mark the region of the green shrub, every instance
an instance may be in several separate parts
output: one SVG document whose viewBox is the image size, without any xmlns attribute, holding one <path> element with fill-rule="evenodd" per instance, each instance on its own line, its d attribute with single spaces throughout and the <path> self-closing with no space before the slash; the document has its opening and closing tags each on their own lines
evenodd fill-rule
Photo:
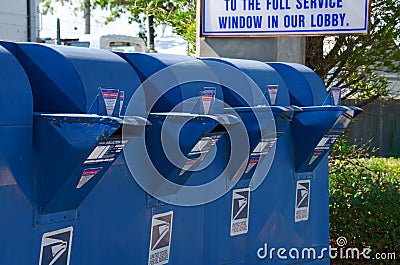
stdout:
<svg viewBox="0 0 400 265">
<path fill-rule="evenodd" d="M 345 144 L 341 143 L 336 149 L 342 148 L 342 152 L 334 152 L 330 162 L 330 228 L 332 241 L 341 236 L 346 237 L 348 241 L 347 246 L 360 248 L 369 247 L 375 252 L 396 252 L 398 257 L 400 253 L 400 159 L 388 158 L 370 158 L 362 152 L 356 152 Z M 345 151 L 353 152 L 353 155 L 342 155 Z"/>
</svg>

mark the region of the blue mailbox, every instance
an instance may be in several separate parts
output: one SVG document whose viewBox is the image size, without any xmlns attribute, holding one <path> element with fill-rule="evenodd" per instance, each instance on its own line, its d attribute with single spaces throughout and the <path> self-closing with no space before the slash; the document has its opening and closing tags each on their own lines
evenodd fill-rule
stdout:
<svg viewBox="0 0 400 265">
<path fill-rule="evenodd" d="M 49 47 L 36 44 L 5 44 L 11 50 L 24 68 L 29 79 L 33 97 L 33 146 L 36 153 L 35 158 L 39 168 L 35 175 L 35 184 L 39 190 L 37 195 L 38 211 L 42 213 L 51 213 L 76 209 L 108 169 L 122 150 L 126 142 L 122 140 L 121 129 L 123 125 L 129 127 L 145 127 L 150 124 L 143 118 L 136 116 L 123 119 L 119 116 L 124 114 L 126 107 L 123 103 L 122 93 L 129 97 L 140 83 L 138 78 L 128 64 L 115 55 L 101 50 L 70 49 L 66 47 L 58 46 Z M 131 136 L 135 136 L 135 131 L 131 129 Z M 136 129 L 136 133 L 140 135 L 140 129 Z M 130 77 L 120 78 L 125 75 Z"/>
<path fill-rule="evenodd" d="M 0 264 L 68 265 L 73 264 L 191 264 L 195 265 L 252 264 L 329 264 L 328 164 L 327 155 L 329 148 L 361 109 L 340 106 L 340 90 L 332 88 L 328 94 L 322 80 L 306 66 L 284 63 L 267 63 L 249 60 L 210 58 L 198 59 L 186 56 L 132 53 L 114 53 L 103 50 L 24 43 L 0 42 L 0 77 L 2 96 L 0 100 L 0 214 Z"/>
<path fill-rule="evenodd" d="M 146 99 L 146 109 L 149 114 L 148 119 L 153 125 L 146 135 L 146 144 L 149 151 L 149 155 L 157 171 L 169 180 L 177 184 L 192 186 L 205 184 L 211 181 L 221 174 L 226 167 L 229 156 L 229 137 L 225 134 L 239 123 L 238 117 L 224 111 L 224 96 L 221 86 L 216 83 L 217 79 L 212 77 L 207 80 L 201 80 L 201 76 L 216 75 L 204 63 L 192 57 L 158 54 L 126 53 L 128 54 L 119 54 L 128 61 L 137 72 L 142 81 L 142 86 Z M 183 156 L 168 156 L 164 149 L 171 150 L 181 149 Z M 225 181 L 228 186 L 232 179 L 229 174 L 224 174 Z M 135 161 L 139 161 L 141 155 L 132 153 Z M 235 164 L 230 170 L 236 172 L 239 168 Z M 147 166 L 140 170 L 151 174 Z M 172 188 L 173 196 L 178 191 Z M 209 159 L 214 156 L 214 160 L 211 164 Z M 162 128 L 166 137 L 162 138 Z M 173 142 L 176 145 L 168 145 Z M 204 167 L 205 163 L 210 165 Z M 159 189 L 166 189 L 164 186 Z"/>
<path fill-rule="evenodd" d="M 301 65 L 295 64 L 271 63 L 270 65 L 277 70 L 280 74 L 287 82 L 289 89 L 291 103 L 300 107 L 302 111 L 295 118 L 292 124 L 292 134 L 294 138 L 295 152 L 295 172 L 312 172 L 319 164 L 319 163 L 328 152 L 330 148 L 338 138 L 346 129 L 353 118 L 361 112 L 361 108 L 353 107 L 340 106 L 341 89 L 336 88 L 332 88 L 328 95 L 325 91 L 325 87 L 320 78 L 311 70 Z"/>
</svg>

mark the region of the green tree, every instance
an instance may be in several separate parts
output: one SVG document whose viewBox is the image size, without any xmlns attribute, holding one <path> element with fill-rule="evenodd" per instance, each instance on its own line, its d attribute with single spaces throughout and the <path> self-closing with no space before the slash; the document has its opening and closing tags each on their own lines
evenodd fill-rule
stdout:
<svg viewBox="0 0 400 265">
<path fill-rule="evenodd" d="M 140 36 L 145 39 L 146 33 L 146 19 L 150 16 L 154 17 L 154 26 L 162 24 L 171 25 L 175 33 L 183 37 L 189 44 L 189 51 L 193 53 L 195 48 L 196 32 L 196 25 L 195 21 L 196 15 L 196 0 L 155 0 L 151 1 L 147 0 L 93 0 L 93 6 L 97 6 L 110 11 L 110 15 L 107 21 L 111 21 L 117 18 L 123 13 L 131 13 L 131 22 L 135 22 L 139 23 L 141 29 Z"/>
<path fill-rule="evenodd" d="M 39 0 L 42 4 L 42 11 L 45 15 L 49 12 L 53 12 L 53 3 L 58 2 L 63 5 L 67 3 L 73 5 L 75 14 L 79 11 L 91 6 L 91 8 L 101 8 L 110 11 L 109 17 L 104 21 L 106 24 L 117 19 L 124 13 L 130 13 L 129 23 L 137 22 L 140 28 L 139 36 L 147 42 L 147 28 L 146 24 L 149 17 L 154 17 L 154 27 L 155 27 L 161 24 L 171 25 L 175 33 L 183 37 L 188 43 L 189 49 L 193 54 L 195 50 L 196 26 L 195 22 L 196 12 L 195 1 L 191 0 L 111 0 Z"/>
<path fill-rule="evenodd" d="M 370 32 L 368 35 L 348 36 L 344 35 L 328 37 L 308 37 L 306 51 L 306 64 L 320 75 L 325 82 L 327 87 L 334 86 L 339 87 L 343 89 L 343 99 L 355 98 L 359 100 L 358 105 L 362 106 L 381 96 L 387 95 L 387 81 L 385 77 L 377 74 L 377 71 L 399 72 L 400 68 L 400 50 L 397 42 L 400 40 L 400 2 L 397 0 L 372 0 Z"/>
</svg>

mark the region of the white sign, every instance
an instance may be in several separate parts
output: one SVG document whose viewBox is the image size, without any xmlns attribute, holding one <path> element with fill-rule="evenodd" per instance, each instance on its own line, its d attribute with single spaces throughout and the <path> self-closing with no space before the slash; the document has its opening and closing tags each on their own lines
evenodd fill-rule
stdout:
<svg viewBox="0 0 400 265">
<path fill-rule="evenodd" d="M 229 36 L 252 35 L 315 35 L 338 34 L 368 34 L 369 10 L 370 5 L 369 0 L 202 0 L 202 35 Z"/>
</svg>

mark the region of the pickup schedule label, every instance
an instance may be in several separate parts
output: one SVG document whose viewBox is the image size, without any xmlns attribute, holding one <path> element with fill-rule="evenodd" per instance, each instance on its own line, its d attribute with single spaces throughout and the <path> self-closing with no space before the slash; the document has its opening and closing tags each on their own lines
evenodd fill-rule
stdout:
<svg viewBox="0 0 400 265">
<path fill-rule="evenodd" d="M 202 35 L 228 36 L 249 35 L 315 35 L 338 34 L 367 34 L 369 21 L 369 0 L 202 0 Z"/>
</svg>

